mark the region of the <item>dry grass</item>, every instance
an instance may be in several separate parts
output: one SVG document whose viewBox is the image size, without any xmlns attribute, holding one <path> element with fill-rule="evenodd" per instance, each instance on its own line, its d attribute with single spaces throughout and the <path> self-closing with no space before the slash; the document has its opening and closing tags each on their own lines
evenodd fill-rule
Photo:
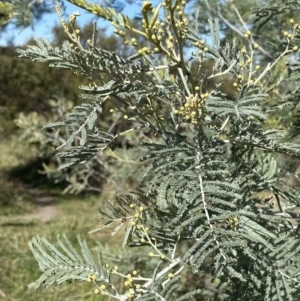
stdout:
<svg viewBox="0 0 300 301">
<path fill-rule="evenodd" d="M 39 300 L 43 301 L 58 300 L 102 300 L 98 296 L 94 296 L 92 285 L 87 283 L 65 284 L 59 288 L 43 290 L 36 292 L 27 289 L 27 285 L 37 279 L 41 275 L 38 266 L 28 246 L 28 241 L 35 235 L 39 234 L 47 237 L 50 241 L 55 242 L 57 233 L 65 233 L 72 242 L 76 243 L 76 235 L 80 233 L 82 238 L 86 238 L 91 247 L 96 247 L 96 242 L 86 232 L 99 224 L 99 215 L 97 211 L 96 197 L 80 197 L 72 198 L 55 194 L 51 196 L 56 199 L 56 204 L 59 213 L 49 224 L 44 224 L 37 221 L 28 221 L 16 220 L 14 216 L 5 219 L 4 223 L 2 222 L 0 234 L 0 300 Z M 103 237 L 104 242 L 107 239 Z"/>
</svg>

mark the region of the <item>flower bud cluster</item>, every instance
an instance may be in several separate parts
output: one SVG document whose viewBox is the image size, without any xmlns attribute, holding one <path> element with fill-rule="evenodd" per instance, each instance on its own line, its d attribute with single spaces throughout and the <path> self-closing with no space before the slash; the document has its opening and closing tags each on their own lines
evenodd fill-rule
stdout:
<svg viewBox="0 0 300 301">
<path fill-rule="evenodd" d="M 290 19 L 289 22 L 293 28 L 292 32 L 288 31 L 283 31 L 283 35 L 287 40 L 287 41 L 291 47 L 291 49 L 293 52 L 297 52 L 299 48 L 297 45 L 292 45 L 292 41 L 294 40 L 295 36 L 295 35 L 300 33 L 300 22 L 296 23 L 295 23 L 294 19 Z"/>
<path fill-rule="evenodd" d="M 236 216 L 231 218 L 230 217 L 229 222 L 230 230 L 235 231 L 237 230 L 237 226 L 239 222 L 239 218 Z"/>
<path fill-rule="evenodd" d="M 107 288 L 105 284 L 104 283 L 100 284 L 100 286 L 96 283 L 97 281 L 97 276 L 94 274 L 90 275 L 89 275 L 87 279 L 88 282 L 93 282 L 96 286 L 97 287 L 94 291 L 95 294 L 107 294 L 108 292 L 107 293 Z"/>
<path fill-rule="evenodd" d="M 183 115 L 183 116 L 186 121 L 190 121 L 193 124 L 198 124 L 201 122 L 202 108 L 203 103 L 207 97 L 210 95 L 208 93 L 202 94 L 201 93 L 200 98 L 198 94 L 191 95 L 188 97 L 184 106 L 180 107 L 179 112 L 178 110 L 174 110 L 174 114 L 179 114 Z"/>
<path fill-rule="evenodd" d="M 138 32 L 146 37 L 153 47 L 140 45 L 136 39 L 127 37 L 124 31 L 118 29 L 119 23 L 117 22 L 112 22 L 115 27 L 115 33 L 124 38 L 124 44 L 134 46 L 137 50 L 139 55 L 143 56 L 147 54 L 161 53 L 167 53 L 174 49 L 174 45 L 179 42 L 177 41 L 179 35 L 172 33 L 172 28 L 179 33 L 183 33 L 187 32 L 188 19 L 183 14 L 184 7 L 186 4 L 186 0 L 178 1 L 176 6 L 174 8 L 171 0 L 165 0 L 161 5 L 166 8 L 166 21 L 164 22 L 159 20 L 159 15 L 161 6 L 160 5 L 155 8 L 151 5 L 153 4 L 147 0 L 143 2 L 142 9 L 142 15 L 143 17 L 142 22 L 143 32 Z"/>
<path fill-rule="evenodd" d="M 124 287 L 126 288 L 127 296 L 129 298 L 131 298 L 137 295 L 139 295 L 139 291 L 141 287 L 141 285 L 135 283 L 135 278 L 132 277 L 138 275 L 138 271 L 134 270 L 131 275 L 130 273 L 126 275 L 126 279 L 124 283 Z"/>
</svg>

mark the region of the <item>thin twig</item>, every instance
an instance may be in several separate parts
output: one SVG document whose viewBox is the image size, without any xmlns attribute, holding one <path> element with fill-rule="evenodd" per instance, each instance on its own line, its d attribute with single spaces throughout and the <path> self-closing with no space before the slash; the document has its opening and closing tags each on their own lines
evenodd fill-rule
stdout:
<svg viewBox="0 0 300 301">
<path fill-rule="evenodd" d="M 298 282 L 298 280 L 287 275 L 279 269 L 278 271 L 282 276 L 292 280 L 296 282 Z"/>
<path fill-rule="evenodd" d="M 237 8 L 233 3 L 232 6 L 236 13 L 240 21 L 243 25 L 246 31 L 247 30 L 248 30 L 247 26 L 240 14 Z"/>
<path fill-rule="evenodd" d="M 201 173 L 200 166 L 200 152 L 197 153 L 197 154 L 199 165 L 199 174 L 198 179 L 199 177 L 199 182 L 201 197 L 203 205 L 203 208 L 205 212 L 206 218 L 208 222 L 213 238 L 220 251 L 221 254 L 226 261 L 226 255 L 222 252 L 218 241 L 214 232 L 213 227 L 211 223 L 210 218 L 208 211 L 206 207 L 205 195 L 204 190 Z"/>
<path fill-rule="evenodd" d="M 155 281 L 164 275 L 168 272 L 178 264 L 181 262 L 181 258 L 180 257 L 176 259 L 172 262 L 172 263 L 160 272 L 157 274 L 154 280 Z M 153 283 L 153 278 L 143 285 L 141 290 L 147 288 Z M 127 295 L 123 295 L 120 299 L 120 301 L 125 301 L 129 299 Z"/>
<path fill-rule="evenodd" d="M 230 119 L 230 117 L 229 115 L 223 123 L 219 131 L 222 132 L 224 130 Z"/>
<path fill-rule="evenodd" d="M 244 38 L 244 36 L 243 32 L 242 32 L 232 24 L 225 18 L 223 16 L 220 11 L 218 11 L 217 16 L 219 18 L 231 29 L 239 35 Z M 270 59 L 273 59 L 273 56 L 263 48 L 260 45 L 257 49 L 266 56 Z M 253 45 L 257 44 L 253 38 L 251 40 L 251 44 Z"/>
<path fill-rule="evenodd" d="M 237 60 L 234 60 L 228 68 L 228 69 L 222 72 L 215 74 L 213 74 L 207 78 L 209 79 L 219 76 L 225 75 L 228 74 L 228 73 L 234 66 L 237 62 Z"/>
<path fill-rule="evenodd" d="M 171 258 L 174 259 L 176 251 L 177 246 L 181 236 L 180 233 L 177 238 L 177 240 L 175 244 L 174 245 L 174 246 Z"/>
</svg>

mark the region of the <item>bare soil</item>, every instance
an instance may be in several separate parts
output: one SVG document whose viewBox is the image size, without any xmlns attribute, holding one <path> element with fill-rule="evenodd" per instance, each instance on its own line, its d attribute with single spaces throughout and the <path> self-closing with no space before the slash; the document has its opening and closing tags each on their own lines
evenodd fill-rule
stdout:
<svg viewBox="0 0 300 301">
<path fill-rule="evenodd" d="M 25 219 L 32 220 L 36 219 L 44 223 L 46 223 L 50 221 L 55 218 L 58 214 L 58 210 L 55 204 L 55 201 L 52 197 L 48 196 L 38 189 L 34 188 L 29 188 L 28 190 L 35 200 L 36 206 L 36 210 L 31 213 L 25 214 L 21 216 L 20 217 L 20 218 Z"/>
</svg>

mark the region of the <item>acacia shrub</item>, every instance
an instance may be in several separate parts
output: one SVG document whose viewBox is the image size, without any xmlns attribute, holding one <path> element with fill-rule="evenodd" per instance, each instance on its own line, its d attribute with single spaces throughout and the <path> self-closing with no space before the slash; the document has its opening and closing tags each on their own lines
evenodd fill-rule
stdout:
<svg viewBox="0 0 300 301">
<path fill-rule="evenodd" d="M 78 106 L 61 121 L 47 125 L 46 128 L 64 128 L 69 131 L 69 138 L 58 147 L 58 157 L 72 159 L 64 167 L 83 164 L 108 149 L 114 150 L 119 137 L 136 132 L 140 134 L 146 154 L 138 159 L 144 163 L 141 185 L 133 192 L 117 197 L 115 201 L 107 201 L 98 209 L 106 223 L 91 231 L 91 234 L 113 225 L 112 235 L 124 229 L 124 238 L 120 254 L 125 254 L 128 247 L 136 251 L 128 254 L 130 265 L 121 259 L 120 265 L 115 265 L 103 246 L 99 247 L 97 254 L 93 254 L 84 240 L 78 238 L 79 252 L 65 236 L 58 237 L 58 248 L 43 237 L 36 236 L 28 243 L 44 274 L 28 287 L 35 289 L 74 280 L 91 282 L 95 293 L 120 300 L 182 300 L 194 298 L 209 300 L 294 300 L 300 293 L 298 213 L 293 210 L 299 206 L 299 192 L 280 180 L 275 154 L 284 154 L 295 158 L 300 156 L 299 145 L 295 142 L 284 142 L 289 132 L 265 124 L 275 107 L 267 100 L 272 97 L 272 92 L 280 83 L 269 87 L 268 79 L 277 64 L 288 56 L 297 55 L 300 23 L 292 19 L 279 37 L 270 63 L 259 65 L 259 44 L 253 42 L 252 32 L 244 24 L 242 41 L 230 40 L 222 43 L 218 19 L 208 19 L 212 42 L 205 40 L 200 30 L 201 10 L 189 15 L 186 1 L 166 1 L 154 7 L 150 1 L 144 1 L 141 7 L 141 24 L 134 26 L 129 17 L 119 14 L 113 9 L 79 0 L 69 1 L 111 22 L 115 27 L 115 33 L 124 39 L 124 44 L 135 48 L 136 54 L 126 58 L 115 53 L 98 48 L 96 44 L 96 26 L 85 46 L 80 41 L 80 30 L 76 27 L 77 11 L 69 16 L 68 22 L 63 19 L 57 5 L 57 11 L 68 40 L 59 48 L 55 48 L 46 40 L 37 40 L 37 45 L 18 51 L 20 56 L 41 62 L 48 62 L 52 67 L 75 70 L 88 78 L 90 84 L 81 86 L 83 103 Z M 98 126 L 97 120 L 105 117 L 103 107 L 108 101 L 131 127 L 116 135 Z M 220 83 L 214 82 L 209 90 L 203 83 L 226 75 L 234 79 L 231 96 L 225 93 Z M 192 279 L 194 274 L 205 279 L 199 283 L 190 281 L 187 288 L 182 286 L 183 278 Z M 201 65 L 207 60 L 213 60 L 212 73 L 203 72 Z M 190 60 L 185 58 L 184 47 L 187 42 L 193 49 Z M 268 13 L 272 16 L 273 7 L 257 9 L 256 14 Z M 271 191 L 273 198 L 262 199 L 257 195 Z M 193 63 L 198 64 L 196 76 L 190 72 Z M 299 73 L 295 73 L 293 79 L 295 84 Z M 280 6 L 292 5 L 282 1 Z M 286 100 L 291 97 L 285 89 Z"/>
</svg>

